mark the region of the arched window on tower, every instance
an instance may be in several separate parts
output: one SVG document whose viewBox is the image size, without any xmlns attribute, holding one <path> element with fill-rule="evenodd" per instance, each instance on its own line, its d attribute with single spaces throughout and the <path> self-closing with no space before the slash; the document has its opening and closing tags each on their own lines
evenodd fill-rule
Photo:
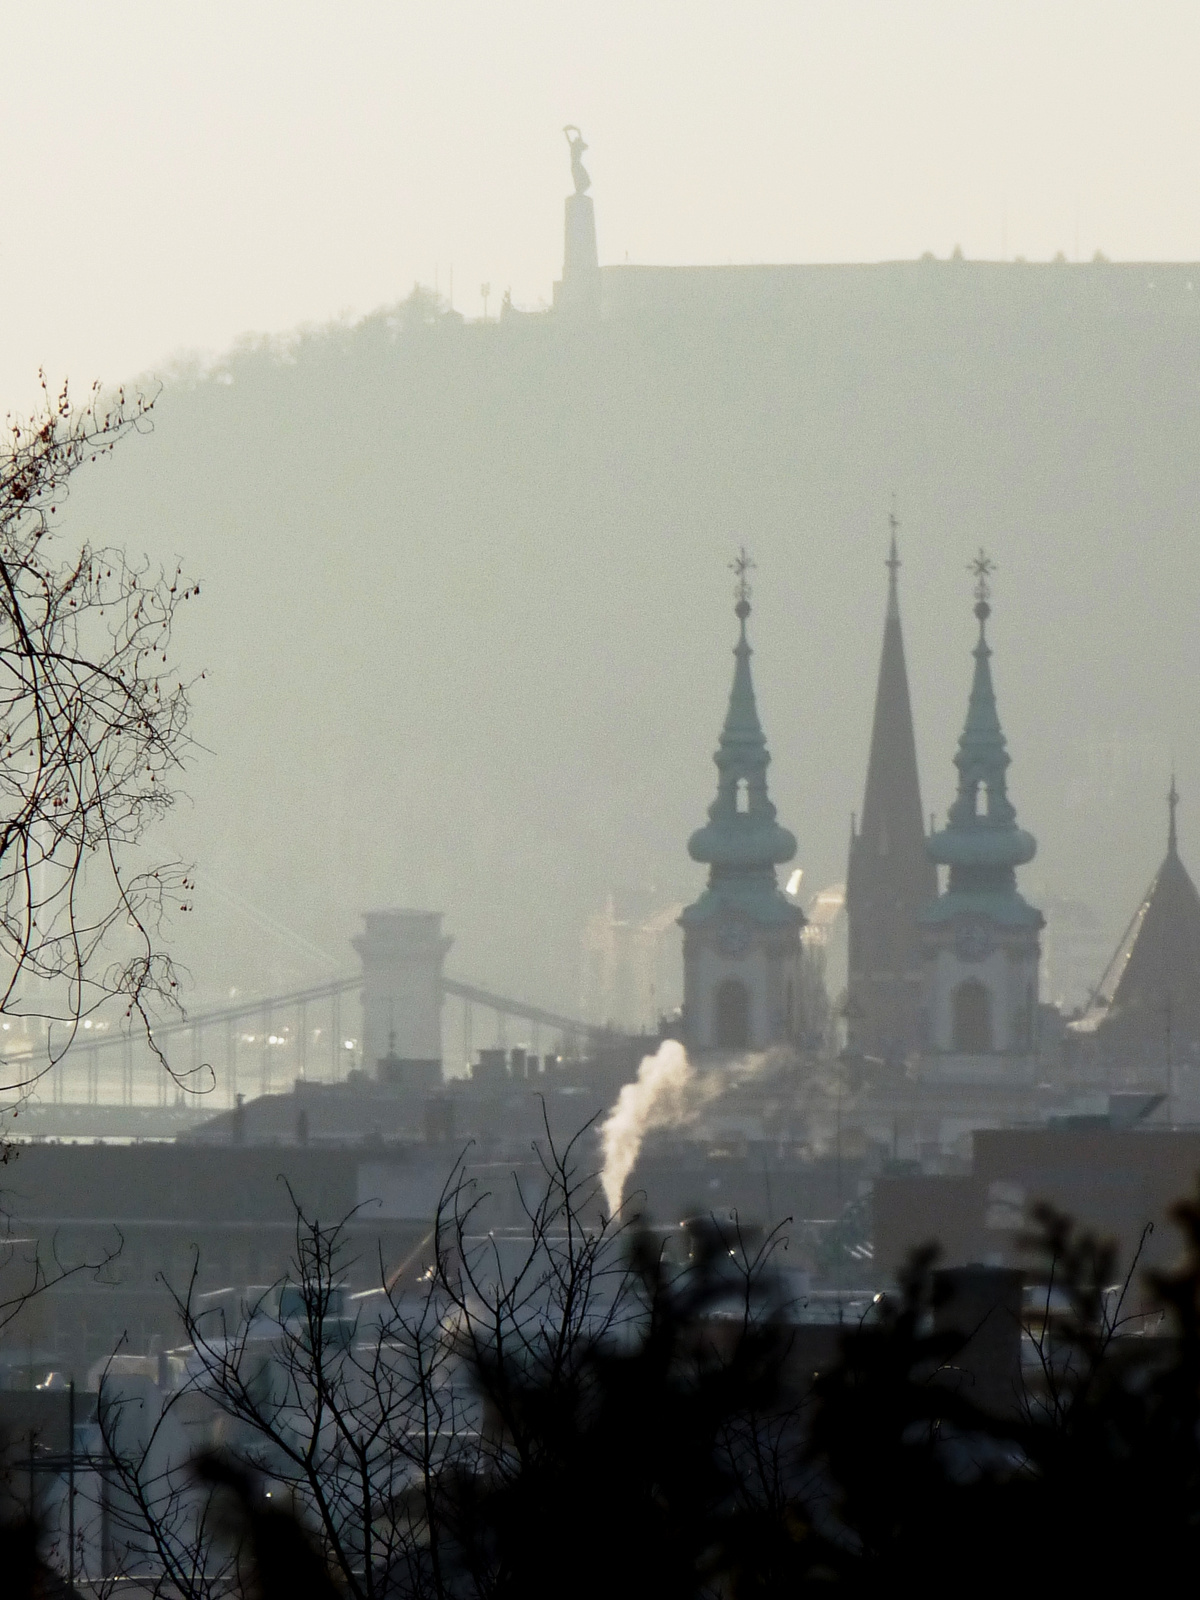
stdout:
<svg viewBox="0 0 1200 1600">
<path fill-rule="evenodd" d="M 953 1050 L 965 1054 L 989 1053 L 993 1050 L 992 1035 L 991 995 L 985 984 L 973 978 L 961 983 L 953 993 Z"/>
<path fill-rule="evenodd" d="M 748 781 L 744 778 L 737 780 L 735 805 L 737 813 L 746 813 L 749 809 Z"/>
<path fill-rule="evenodd" d="M 747 1049 L 750 1043 L 750 997 L 746 985 L 736 978 L 729 978 L 721 982 L 716 990 L 714 1000 L 714 1022 L 715 1048 L 723 1050 Z"/>
</svg>

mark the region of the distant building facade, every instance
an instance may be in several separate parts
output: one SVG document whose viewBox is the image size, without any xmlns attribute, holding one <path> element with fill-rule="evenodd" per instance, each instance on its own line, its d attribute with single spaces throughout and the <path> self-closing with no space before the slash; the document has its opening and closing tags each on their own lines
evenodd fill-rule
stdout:
<svg viewBox="0 0 1200 1600">
<path fill-rule="evenodd" d="M 1043 1200 L 1075 1219 L 1078 1226 L 1117 1245 L 1112 1281 L 1130 1280 L 1121 1315 L 1135 1316 L 1151 1298 L 1145 1269 L 1169 1270 L 1177 1262 L 1182 1237 L 1168 1222 L 1169 1208 L 1192 1190 L 1200 1160 L 1200 1131 L 1172 1129 L 1135 1118 L 1132 1124 L 1120 1113 L 1052 1120 L 1040 1127 L 978 1129 L 972 1134 L 970 1166 L 955 1175 L 885 1173 L 874 1181 L 873 1232 L 880 1283 L 899 1277 L 914 1250 L 937 1238 L 942 1248 L 942 1261 L 949 1266 L 983 1262 L 1029 1269 L 1030 1253 L 1022 1241 L 1030 1230 L 1029 1206 Z"/>
<path fill-rule="evenodd" d="M 1017 826 L 1016 811 L 1007 794 L 1006 773 L 1010 760 L 996 705 L 986 633 L 990 564 L 982 554 L 973 566 L 978 576 L 975 611 L 979 629 L 967 715 L 955 760 L 959 788 L 944 829 L 932 834 L 928 848 L 932 860 L 949 868 L 946 890 L 920 915 L 924 973 L 925 1043 L 921 1071 L 924 1078 L 949 1084 L 1014 1085 L 1034 1083 L 1037 1073 L 1040 936 L 1044 918 L 1016 889 L 1016 868 L 1034 858 L 1036 839 Z"/>
<path fill-rule="evenodd" d="M 581 942 L 580 1017 L 601 1026 L 655 1031 L 661 1019 L 679 1005 L 678 916 L 683 907 L 679 902 L 663 907 L 647 906 L 648 896 L 626 896 L 620 907 L 612 891 L 608 891 L 603 909 L 586 919 Z"/>
<path fill-rule="evenodd" d="M 143 1353 L 155 1338 L 163 1349 L 182 1342 L 175 1293 L 213 1296 L 233 1286 L 267 1285 L 297 1274 L 297 1205 L 330 1227 L 343 1223 L 349 1246 L 342 1269 L 354 1289 L 375 1287 L 384 1272 L 412 1259 L 427 1237 L 449 1162 L 445 1149 L 401 1149 L 373 1154 L 360 1145 L 329 1149 L 148 1144 L 25 1145 L 13 1170 L 21 1174 L 6 1196 L 13 1224 L 8 1264 L 11 1294 L 36 1281 L 38 1259 L 53 1280 L 0 1329 L 0 1362 L 66 1370 L 81 1383 L 90 1365 L 120 1349 Z M 52 1263 L 73 1269 L 58 1277 Z"/>
<path fill-rule="evenodd" d="M 938 896 L 937 869 L 928 852 L 923 820 L 912 713 L 897 592 L 898 557 L 894 522 L 889 559 L 888 596 L 861 823 L 852 827 L 845 900 L 848 923 L 848 976 L 845 1015 L 848 1047 L 855 1052 L 893 1062 L 904 1058 L 922 1045 L 922 946 L 917 917 Z"/>
<path fill-rule="evenodd" d="M 679 920 L 684 932 L 684 1036 L 691 1052 L 759 1050 L 791 1042 L 796 1035 L 802 911 L 778 887 L 775 868 L 795 856 L 796 839 L 776 821 L 776 809 L 768 796 L 766 775 L 770 757 L 756 707 L 746 626 L 750 611 L 744 559 L 739 564 L 738 618 L 739 636 L 735 649 L 735 671 L 726 718 L 714 758 L 719 773 L 717 795 L 709 809 L 707 824 L 692 835 L 687 849 L 694 860 L 709 865 L 708 885 L 698 900 L 683 910 Z"/>
</svg>

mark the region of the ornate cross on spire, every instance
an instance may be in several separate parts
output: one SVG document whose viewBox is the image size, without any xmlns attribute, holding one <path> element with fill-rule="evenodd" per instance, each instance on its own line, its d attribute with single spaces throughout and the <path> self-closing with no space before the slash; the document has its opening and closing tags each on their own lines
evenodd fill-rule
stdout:
<svg viewBox="0 0 1200 1600">
<path fill-rule="evenodd" d="M 983 625 L 990 614 L 990 606 L 989 602 L 991 591 L 990 576 L 996 569 L 995 563 L 989 558 L 981 545 L 976 557 L 968 564 L 968 569 L 976 578 L 974 591 L 976 602 L 974 613 L 981 625 L 981 640 L 983 635 Z"/>
<path fill-rule="evenodd" d="M 744 621 L 750 611 L 749 601 L 751 592 L 748 574 L 756 568 L 756 564 L 749 555 L 746 548 L 742 545 L 737 556 L 730 565 L 730 569 L 735 575 L 736 615 Z"/>
<path fill-rule="evenodd" d="M 1168 854 L 1177 854 L 1177 834 L 1176 813 L 1179 801 L 1179 796 L 1176 785 L 1175 774 L 1172 773 L 1169 793 L 1167 799 L 1168 803 L 1169 817 Z"/>
<path fill-rule="evenodd" d="M 968 565 L 968 570 L 976 577 L 975 596 L 978 601 L 988 601 L 991 592 L 989 578 L 996 569 L 995 564 L 988 556 L 981 546 L 978 553 Z"/>
</svg>

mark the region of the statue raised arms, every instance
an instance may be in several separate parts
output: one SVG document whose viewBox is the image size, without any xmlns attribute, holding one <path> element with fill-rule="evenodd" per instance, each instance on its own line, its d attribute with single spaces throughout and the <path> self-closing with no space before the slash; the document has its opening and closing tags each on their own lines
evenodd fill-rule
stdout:
<svg viewBox="0 0 1200 1600">
<path fill-rule="evenodd" d="M 572 177 L 574 182 L 576 195 L 583 196 L 592 183 L 583 165 L 582 158 L 588 147 L 584 141 L 580 129 L 574 125 L 566 125 L 563 130 L 569 144 Z"/>
</svg>

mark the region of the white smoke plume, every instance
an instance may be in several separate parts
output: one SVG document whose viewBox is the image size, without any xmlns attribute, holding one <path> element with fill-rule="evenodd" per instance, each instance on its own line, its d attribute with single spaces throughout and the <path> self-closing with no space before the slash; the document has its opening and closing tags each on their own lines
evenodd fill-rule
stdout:
<svg viewBox="0 0 1200 1600">
<path fill-rule="evenodd" d="M 768 1076 L 791 1059 L 788 1050 L 745 1053 L 699 1072 L 691 1063 L 681 1042 L 665 1040 L 654 1055 L 642 1058 L 636 1080 L 623 1086 L 613 1108 L 599 1130 L 604 1161 L 601 1180 L 610 1215 L 615 1215 L 623 1200 L 626 1182 L 636 1163 L 646 1134 L 658 1128 L 683 1128 L 699 1121 L 708 1107 L 736 1083 Z"/>
<path fill-rule="evenodd" d="M 623 1084 L 614 1107 L 599 1130 L 604 1160 L 601 1181 L 610 1215 L 616 1215 L 622 1202 L 625 1184 L 634 1166 L 647 1132 L 654 1128 L 681 1124 L 694 1115 L 691 1092 L 697 1085 L 697 1076 L 681 1042 L 665 1039 L 654 1055 L 642 1058 L 635 1081 Z"/>
<path fill-rule="evenodd" d="M 680 1042 L 666 1039 L 653 1056 L 646 1056 L 640 1063 L 636 1080 L 623 1086 L 614 1107 L 599 1130 L 604 1160 L 601 1180 L 610 1214 L 615 1215 L 623 1200 L 626 1182 L 637 1160 L 647 1132 L 660 1128 L 680 1128 L 696 1121 L 707 1105 L 726 1089 L 735 1070 L 739 1077 L 757 1071 L 766 1057 L 744 1057 L 724 1068 L 697 1072 Z"/>
</svg>

